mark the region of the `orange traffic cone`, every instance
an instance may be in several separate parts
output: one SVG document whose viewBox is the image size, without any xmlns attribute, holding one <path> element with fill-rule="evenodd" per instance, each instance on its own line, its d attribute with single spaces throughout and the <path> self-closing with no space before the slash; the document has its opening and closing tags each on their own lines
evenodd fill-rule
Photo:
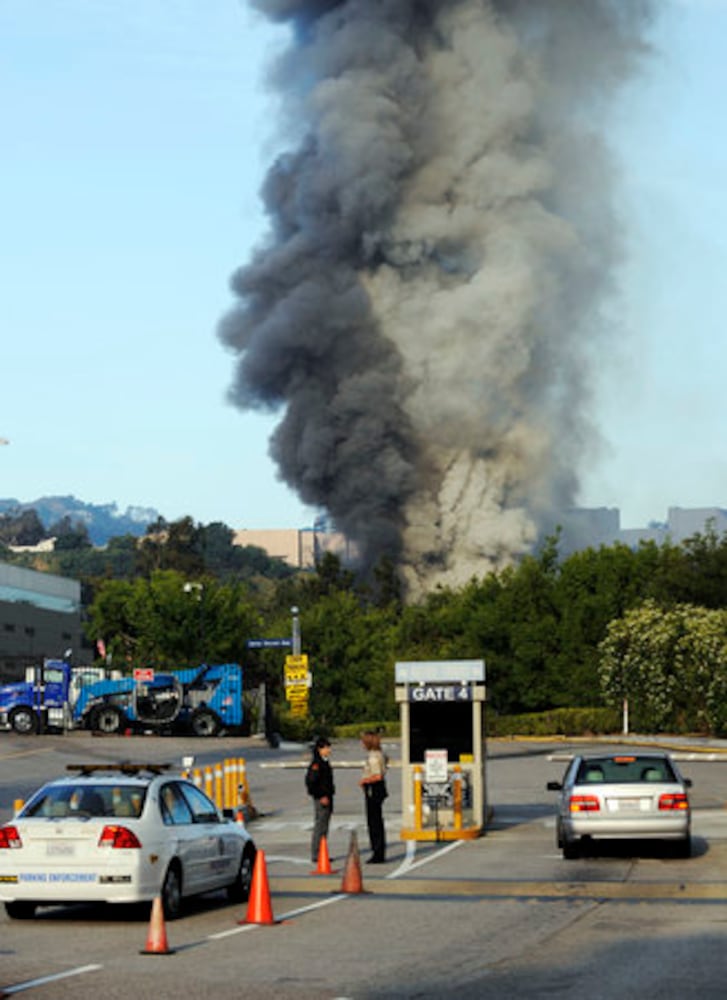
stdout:
<svg viewBox="0 0 727 1000">
<path fill-rule="evenodd" d="M 160 896 L 156 896 L 152 904 L 151 915 L 146 945 L 145 949 L 140 952 L 142 954 L 156 954 L 160 955 L 173 954 L 174 951 L 168 947 L 165 925 L 162 901 Z"/>
<path fill-rule="evenodd" d="M 352 894 L 364 892 L 362 878 L 360 858 L 357 840 L 356 832 L 352 830 L 349 851 L 347 856 L 340 892 Z"/>
<path fill-rule="evenodd" d="M 237 922 L 241 924 L 251 924 L 271 925 L 277 923 L 273 916 L 264 850 L 257 850 L 250 891 L 246 919 Z"/>
<path fill-rule="evenodd" d="M 329 875 L 337 873 L 331 866 L 326 837 L 322 836 L 320 840 L 317 865 L 316 869 L 309 874 L 315 875 Z"/>
</svg>

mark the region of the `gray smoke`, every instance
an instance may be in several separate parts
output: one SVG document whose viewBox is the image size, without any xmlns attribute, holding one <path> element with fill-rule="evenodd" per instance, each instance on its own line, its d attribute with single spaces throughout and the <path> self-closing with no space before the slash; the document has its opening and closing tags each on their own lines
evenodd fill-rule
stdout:
<svg viewBox="0 0 727 1000">
<path fill-rule="evenodd" d="M 651 4 L 649 0 L 253 0 L 253 6 L 292 27 L 290 47 L 273 69 L 272 83 L 284 97 L 284 123 L 291 150 L 272 165 L 262 191 L 270 223 L 269 238 L 231 280 L 240 302 L 221 323 L 221 338 L 240 356 L 231 397 L 241 407 L 280 408 L 284 413 L 270 444 L 282 477 L 306 503 L 327 508 L 339 528 L 357 542 L 365 566 L 388 554 L 399 565 L 414 597 L 440 583 L 455 585 L 507 563 L 531 547 L 544 518 L 577 498 L 578 473 L 594 437 L 588 419 L 589 373 L 607 345 L 603 310 L 621 253 L 611 160 L 604 141 L 612 99 L 641 63 Z"/>
</svg>

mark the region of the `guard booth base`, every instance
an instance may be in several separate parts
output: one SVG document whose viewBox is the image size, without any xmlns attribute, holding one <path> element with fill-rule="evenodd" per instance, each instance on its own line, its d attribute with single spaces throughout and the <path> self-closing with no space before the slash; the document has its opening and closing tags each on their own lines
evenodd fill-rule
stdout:
<svg viewBox="0 0 727 1000">
<path fill-rule="evenodd" d="M 417 841 L 451 841 L 476 838 L 484 834 L 486 811 L 484 713 L 483 709 L 486 697 L 484 660 L 458 660 L 454 661 L 405 661 L 396 663 L 396 700 L 399 705 L 401 728 L 402 820 L 401 839 Z"/>
</svg>

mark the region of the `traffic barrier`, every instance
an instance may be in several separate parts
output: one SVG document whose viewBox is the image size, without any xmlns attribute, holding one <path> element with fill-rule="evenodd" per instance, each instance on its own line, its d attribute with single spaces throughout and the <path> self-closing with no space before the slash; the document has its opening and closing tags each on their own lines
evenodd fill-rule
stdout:
<svg viewBox="0 0 727 1000">
<path fill-rule="evenodd" d="M 341 893 L 355 894 L 364 892 L 360 858 L 356 832 L 352 830 L 351 835 L 350 844 L 342 879 L 341 888 Z"/>
<path fill-rule="evenodd" d="M 161 896 L 156 896 L 153 901 L 147 939 L 145 949 L 139 953 L 144 954 L 162 955 L 173 954 L 174 950 L 169 948 L 167 938 Z"/>
<path fill-rule="evenodd" d="M 249 821 L 259 815 L 252 802 L 244 758 L 227 758 L 222 761 L 205 767 L 203 772 L 199 768 L 192 771 L 192 779 L 195 785 L 201 788 L 215 803 L 220 810 L 233 810 L 236 819 L 241 809 L 245 820 Z"/>
<path fill-rule="evenodd" d="M 278 923 L 273 916 L 272 906 L 268 881 L 264 850 L 258 850 L 256 855 L 246 917 L 244 920 L 240 920 L 237 924 L 248 924 L 271 925 Z"/>
<path fill-rule="evenodd" d="M 462 769 L 460 765 L 455 765 L 453 769 L 453 777 L 452 781 L 453 795 L 453 826 L 455 831 L 461 831 L 463 823 L 463 815 L 462 811 L 463 805 L 462 784 L 463 782 Z"/>
<path fill-rule="evenodd" d="M 329 875 L 337 873 L 331 867 L 326 837 L 322 836 L 320 840 L 317 864 L 317 868 L 310 874 L 317 875 Z"/>
</svg>

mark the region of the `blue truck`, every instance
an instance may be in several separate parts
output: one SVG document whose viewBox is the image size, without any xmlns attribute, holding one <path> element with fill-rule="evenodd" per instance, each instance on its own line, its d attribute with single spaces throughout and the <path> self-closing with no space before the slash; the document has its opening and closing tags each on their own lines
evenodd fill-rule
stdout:
<svg viewBox="0 0 727 1000">
<path fill-rule="evenodd" d="M 241 729 L 243 725 L 243 671 L 239 664 L 207 665 L 161 673 L 148 669 L 135 671 L 135 676 L 99 680 L 72 669 L 66 661 L 48 660 L 35 671 L 33 680 L 0 686 L 0 729 L 11 729 L 20 734 L 31 734 L 47 730 L 83 728 L 106 734 L 124 733 L 128 730 L 191 734 L 206 737 Z"/>
</svg>

